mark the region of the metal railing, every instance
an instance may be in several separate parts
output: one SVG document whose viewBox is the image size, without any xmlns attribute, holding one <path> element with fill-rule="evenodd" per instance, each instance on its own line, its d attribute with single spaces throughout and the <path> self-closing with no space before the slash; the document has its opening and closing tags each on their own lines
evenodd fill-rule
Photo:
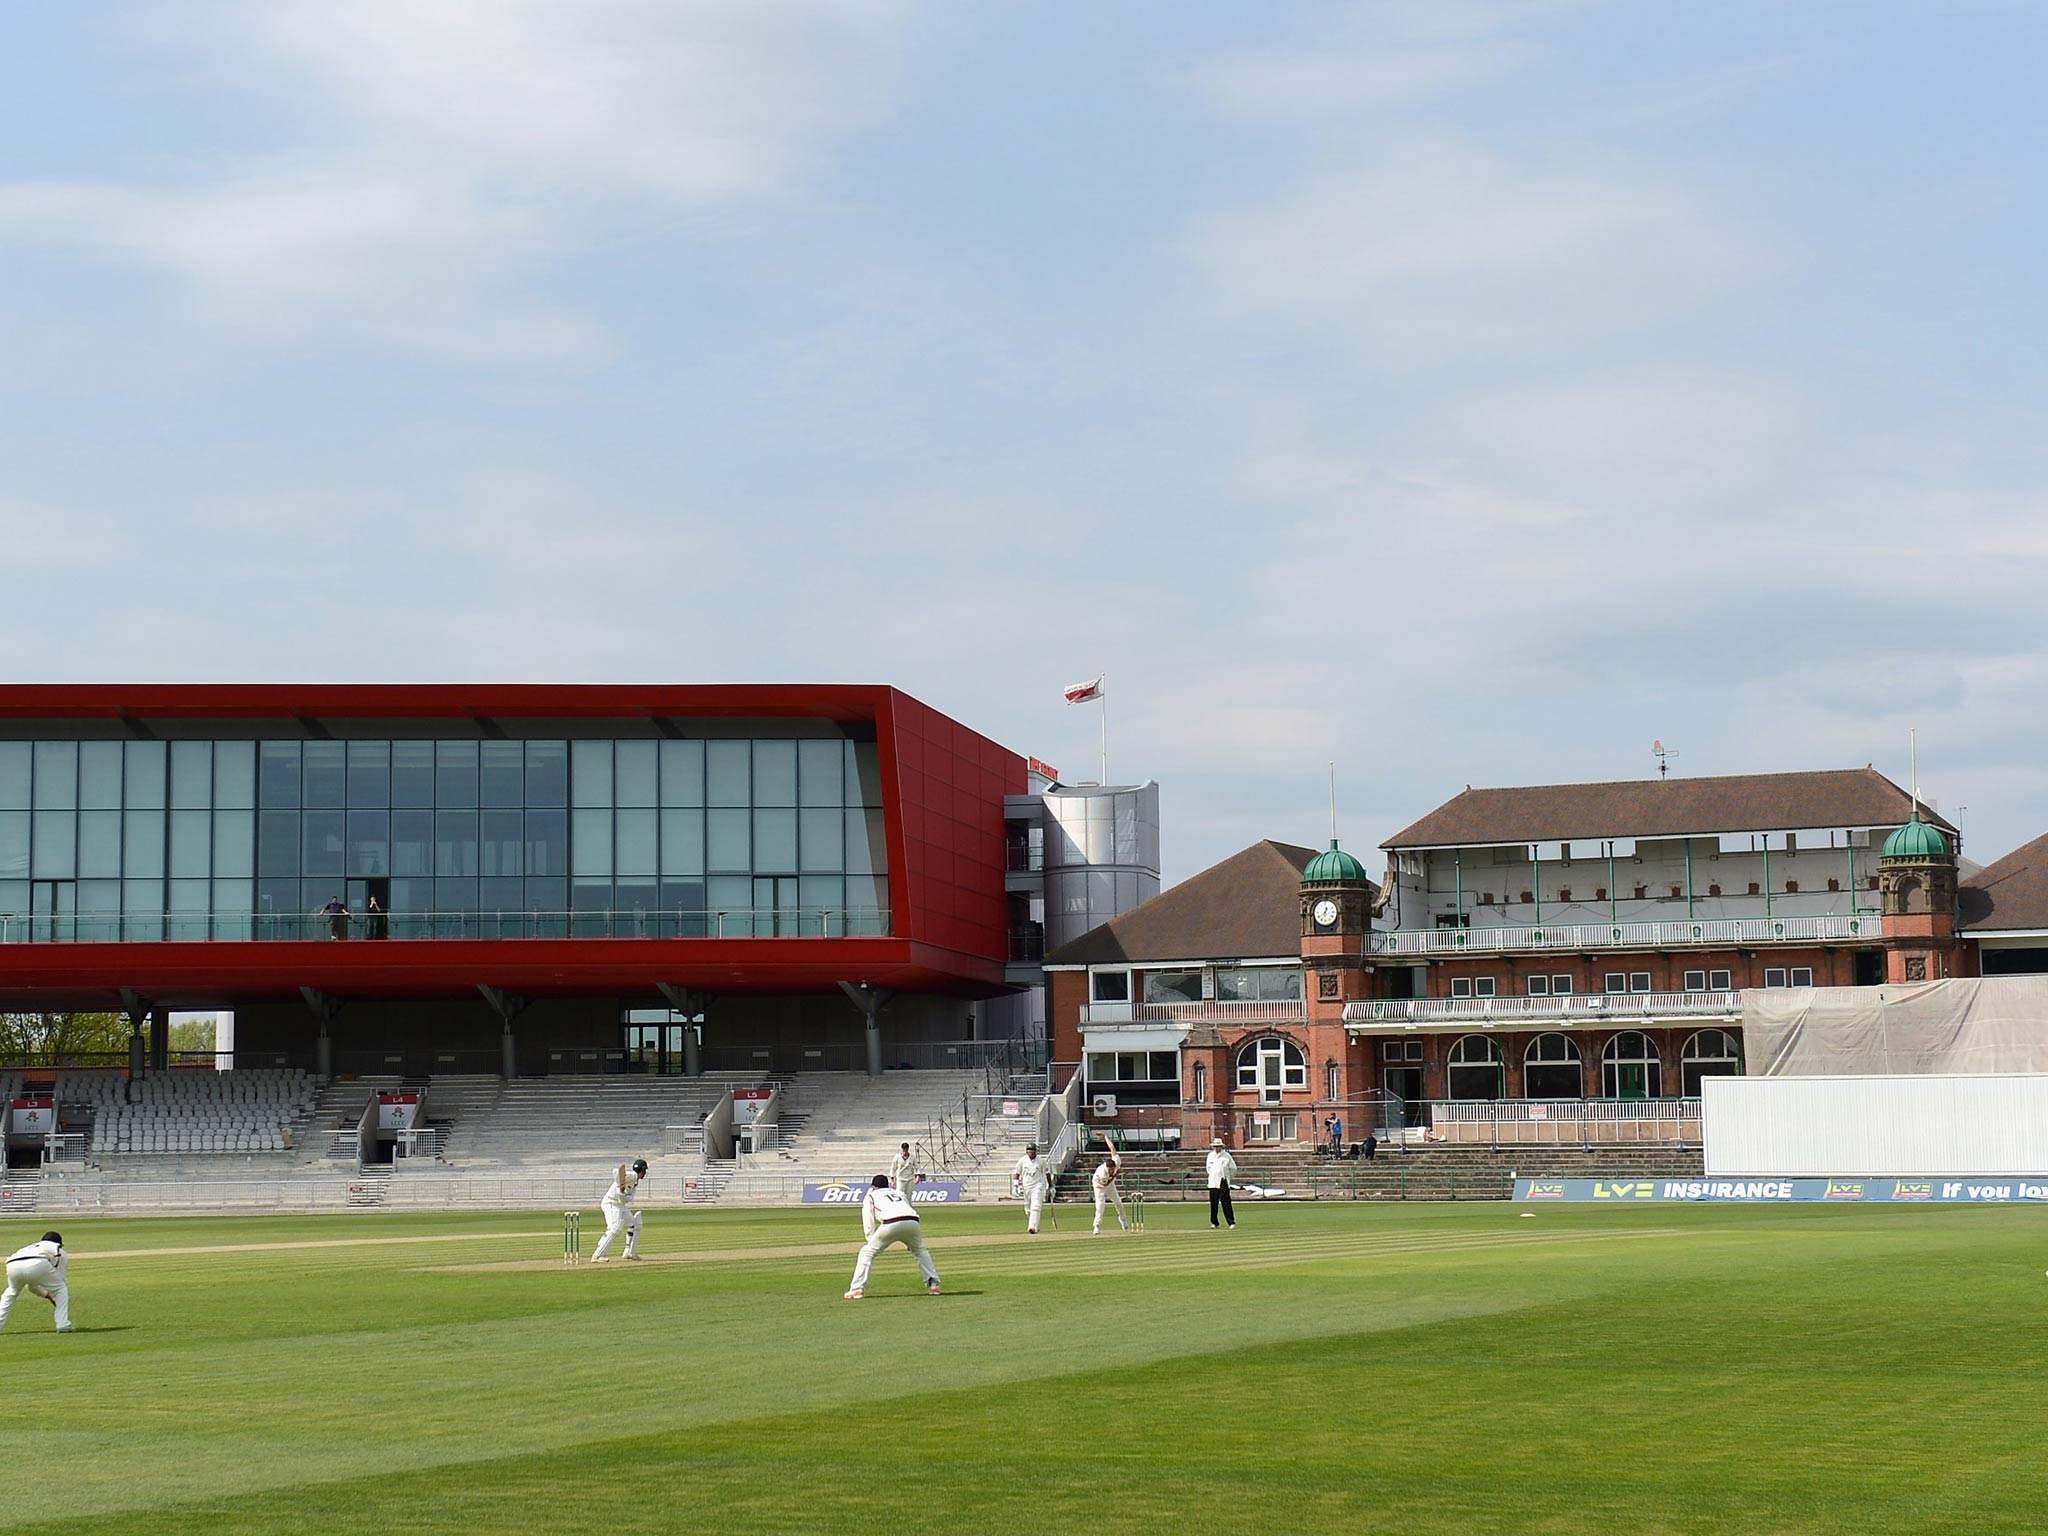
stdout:
<svg viewBox="0 0 2048 1536">
<path fill-rule="evenodd" d="M 271 941 L 586 938 L 853 938 L 890 936 L 892 919 L 886 907 L 795 906 L 770 908 L 435 911 L 273 913 L 223 912 L 0 914 L 0 943 Z"/>
<path fill-rule="evenodd" d="M 1176 1003 L 1108 1004 L 1089 1004 L 1082 1007 L 1081 1024 L 1092 1029 L 1165 1024 L 1185 1026 L 1200 1023 L 1300 1022 L 1308 1017 L 1304 998 L 1253 1000 L 1226 999 Z"/>
<path fill-rule="evenodd" d="M 1877 939 L 1882 936 L 1881 915 L 1873 910 L 1859 910 L 1852 913 L 1804 916 L 1640 922 L 1534 924 L 1488 927 L 1376 931 L 1368 936 L 1367 946 L 1373 953 L 1430 955 L 1517 950 L 1592 950 L 1762 944 Z"/>
<path fill-rule="evenodd" d="M 1483 1144 L 1493 1147 L 1524 1145 L 1575 1145 L 1587 1149 L 1600 1144 L 1701 1146 L 1703 1127 L 1700 1099 L 1661 1098 L 1657 1099 L 1504 1100 L 1432 1100 L 1426 1106 L 1431 1139 L 1453 1144 Z"/>
<path fill-rule="evenodd" d="M 1741 1007 L 1739 991 L 1677 993 L 1595 993 L 1537 996 L 1362 1000 L 1345 1004 L 1344 1021 L 1347 1025 L 1388 1024 L 1531 1022 L 1562 1023 L 1617 1021 L 1637 1024 L 1649 1018 L 1675 1017 L 1740 1019 Z"/>
</svg>

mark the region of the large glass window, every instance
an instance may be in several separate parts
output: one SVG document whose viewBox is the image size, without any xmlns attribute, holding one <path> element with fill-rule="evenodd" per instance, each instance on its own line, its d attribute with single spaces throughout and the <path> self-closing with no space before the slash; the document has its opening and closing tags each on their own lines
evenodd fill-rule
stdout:
<svg viewBox="0 0 2048 1536">
<path fill-rule="evenodd" d="M 83 809 L 118 809 L 122 802 L 122 743 L 115 741 L 80 743 L 78 750 L 78 805 Z"/>
<path fill-rule="evenodd" d="M 306 917 L 345 881 L 390 880 L 393 917 L 489 899 L 496 911 L 525 903 L 588 912 L 733 911 L 736 932 L 868 933 L 886 931 L 889 894 L 879 755 L 875 745 L 831 736 L 649 740 L 310 740 L 60 741 L 0 743 L 0 882 L 20 881 L 24 908 L 31 880 L 90 883 L 123 934 L 148 937 L 148 927 L 117 920 L 176 911 L 181 936 L 206 926 L 203 902 L 223 893 L 234 903 L 226 930 L 297 938 L 316 930 Z M 1237 985 L 1244 996 L 1290 985 L 1279 975 Z M 251 910 L 268 921 L 237 927 L 234 914 Z"/>
<path fill-rule="evenodd" d="M 171 804 L 174 809 L 208 809 L 211 805 L 212 757 L 213 743 L 205 741 L 180 741 L 170 744 Z"/>
<path fill-rule="evenodd" d="M 1706 1077 L 1740 1075 L 1742 1069 L 1739 1043 L 1731 1033 L 1716 1028 L 1697 1032 L 1685 1042 L 1682 1054 L 1682 1091 L 1685 1098 L 1699 1097 L 1701 1081 Z"/>
<path fill-rule="evenodd" d="M 1265 1038 L 1249 1042 L 1241 1048 L 1236 1059 L 1237 1084 L 1240 1089 L 1258 1089 L 1264 1096 L 1277 1098 L 1282 1091 L 1305 1090 L 1308 1085 L 1306 1056 L 1294 1041 L 1280 1038 Z"/>
<path fill-rule="evenodd" d="M 1655 1044 L 1640 1031 L 1624 1031 L 1613 1036 L 1604 1047 L 1602 1055 L 1602 1093 L 1606 1098 L 1633 1100 L 1661 1097 L 1661 1060 Z"/>
<path fill-rule="evenodd" d="M 214 805 L 216 809 L 253 809 L 256 805 L 256 778 L 257 744 L 249 741 L 228 741 L 214 744 Z"/>
<path fill-rule="evenodd" d="M 479 799 L 484 807 L 515 809 L 523 805 L 525 744 L 517 741 L 486 741 L 479 745 Z"/>
<path fill-rule="evenodd" d="M 348 804 L 353 807 L 382 808 L 391 804 L 391 744 L 383 741 L 355 741 L 347 744 Z"/>
<path fill-rule="evenodd" d="M 1446 1082 L 1448 1097 L 1453 1100 L 1493 1100 L 1505 1097 L 1504 1074 L 1499 1053 L 1494 1041 L 1486 1036 L 1468 1035 L 1457 1040 L 1447 1060 Z"/>
<path fill-rule="evenodd" d="M 1202 1001 L 1202 973 L 1198 970 L 1176 970 L 1172 971 L 1152 971 L 1144 974 L 1144 1003 L 1164 1005 L 1198 1003 Z"/>
<path fill-rule="evenodd" d="M 1292 967 L 1239 967 L 1217 969 L 1216 992 L 1219 1001 L 1244 1002 L 1297 1002 L 1303 999 L 1302 971 Z"/>
<path fill-rule="evenodd" d="M 1576 1042 L 1564 1034 L 1550 1033 L 1536 1037 L 1526 1049 L 1524 1067 L 1524 1097 L 1531 1100 L 1576 1099 L 1582 1097 L 1584 1089 L 1582 1059 Z"/>
<path fill-rule="evenodd" d="M 628 808 L 651 808 L 658 803 L 657 743 L 650 741 L 624 741 L 616 744 L 614 765 L 616 806 Z"/>
<path fill-rule="evenodd" d="M 302 771 L 302 802 L 307 808 L 338 809 L 346 805 L 346 743 L 334 741 L 305 742 L 301 748 Z"/>
<path fill-rule="evenodd" d="M 32 747 L 28 742 L 0 742 L 0 809 L 25 810 L 30 807 Z"/>
<path fill-rule="evenodd" d="M 392 743 L 391 760 L 391 802 L 394 807 L 431 808 L 435 802 L 434 743 L 426 741 L 400 741 Z"/>
<path fill-rule="evenodd" d="M 706 742 L 706 769 L 707 803 L 714 807 L 743 807 L 749 804 L 751 795 L 750 744 L 746 741 L 721 740 Z"/>
<path fill-rule="evenodd" d="M 293 741 L 267 741 L 259 744 L 258 794 L 261 805 L 267 809 L 296 808 L 300 803 L 300 743 Z"/>
</svg>

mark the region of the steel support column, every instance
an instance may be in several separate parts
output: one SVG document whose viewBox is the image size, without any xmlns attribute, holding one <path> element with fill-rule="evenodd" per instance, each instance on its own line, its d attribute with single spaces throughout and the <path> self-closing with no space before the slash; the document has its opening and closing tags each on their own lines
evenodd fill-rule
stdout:
<svg viewBox="0 0 2048 1536">
<path fill-rule="evenodd" d="M 891 989 L 873 987 L 864 982 L 858 983 L 842 981 L 838 984 L 848 998 L 863 1014 L 866 1026 L 867 1073 L 872 1077 L 879 1077 L 882 1072 L 880 1037 L 878 1014 L 895 995 Z"/>
</svg>

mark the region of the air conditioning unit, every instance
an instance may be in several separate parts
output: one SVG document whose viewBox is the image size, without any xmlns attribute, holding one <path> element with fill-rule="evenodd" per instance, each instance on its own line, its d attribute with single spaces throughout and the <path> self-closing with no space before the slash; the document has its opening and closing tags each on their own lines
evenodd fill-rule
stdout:
<svg viewBox="0 0 2048 1536">
<path fill-rule="evenodd" d="M 1091 1115 L 1100 1118 L 1114 1118 L 1117 1114 L 1117 1099 L 1111 1094 L 1095 1094 L 1091 1100 Z"/>
</svg>

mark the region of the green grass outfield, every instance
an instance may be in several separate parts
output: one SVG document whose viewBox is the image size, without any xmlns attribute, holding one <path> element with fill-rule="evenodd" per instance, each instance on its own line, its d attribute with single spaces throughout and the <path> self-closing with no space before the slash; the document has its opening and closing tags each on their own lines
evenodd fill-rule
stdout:
<svg viewBox="0 0 2048 1536">
<path fill-rule="evenodd" d="M 2048 1519 L 2048 1212 L 2037 1208 L 1527 1207 L 1504 1205 L 1246 1205 L 1238 1232 L 1211 1233 L 1200 1207 L 1154 1205 L 1149 1234 L 1093 1238 L 1072 1206 L 1059 1233 L 1027 1241 L 1013 1208 L 927 1212 L 946 1294 L 927 1298 L 903 1249 L 886 1251 L 866 1301 L 842 1301 L 859 1230 L 853 1211 L 647 1212 L 646 1264 L 562 1268 L 558 1216 L 533 1214 L 58 1220 L 71 1249 L 76 1335 L 54 1336 L 48 1306 L 24 1296 L 0 1344 L 0 1529 L 170 1533 L 259 1531 L 1200 1532 L 2039 1532 Z M 0 1253 L 38 1236 L 47 1221 L 0 1225 Z"/>
</svg>

